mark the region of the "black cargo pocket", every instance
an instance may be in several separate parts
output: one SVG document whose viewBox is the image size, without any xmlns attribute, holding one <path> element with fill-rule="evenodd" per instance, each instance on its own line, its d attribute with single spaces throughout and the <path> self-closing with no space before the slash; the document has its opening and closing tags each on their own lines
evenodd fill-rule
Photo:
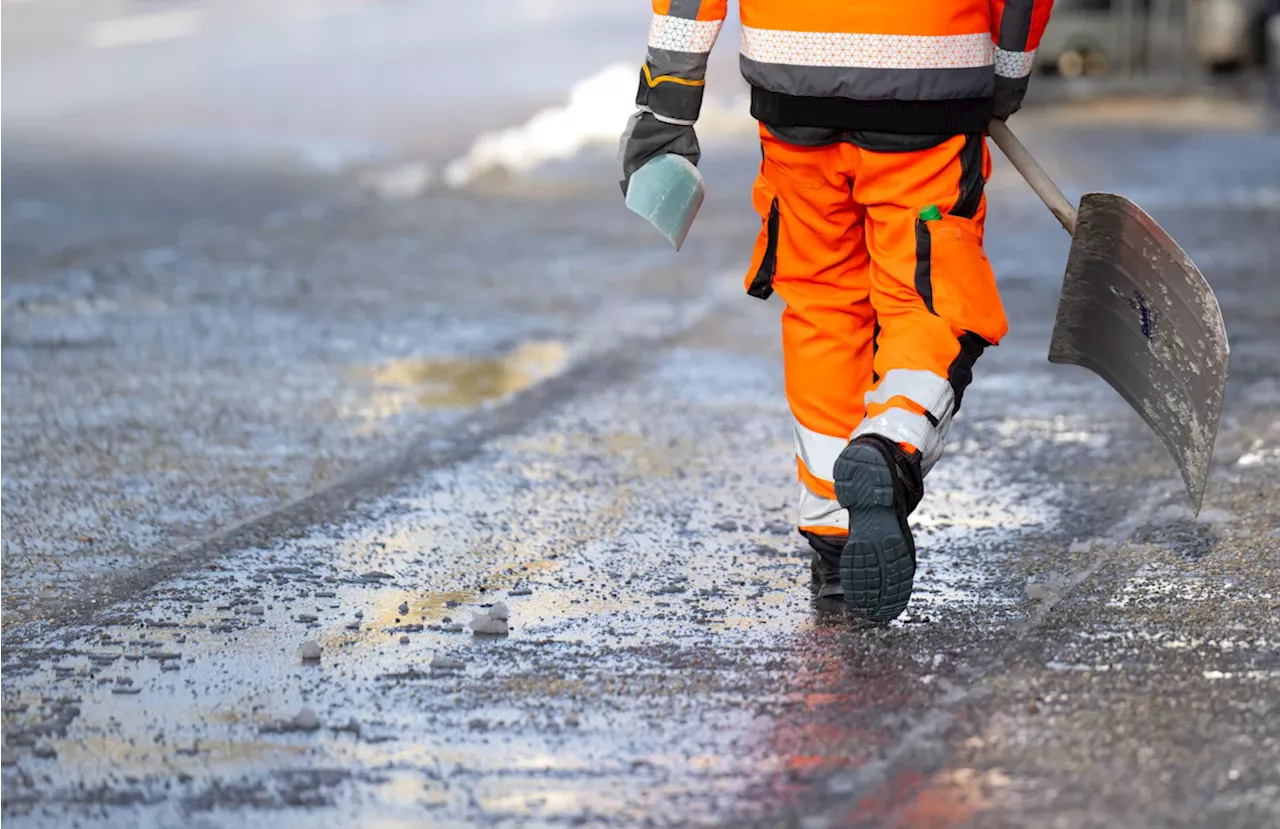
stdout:
<svg viewBox="0 0 1280 829">
<path fill-rule="evenodd" d="M 936 315 L 933 300 L 932 273 L 932 235 L 927 221 L 917 218 L 915 224 L 916 265 L 914 279 L 916 291 L 929 311 Z"/>
<path fill-rule="evenodd" d="M 762 299 L 768 299 L 773 292 L 772 284 L 776 270 L 779 229 L 780 220 L 778 199 L 775 195 L 771 201 L 764 228 L 765 240 L 764 248 L 747 290 L 748 295 Z"/>
</svg>

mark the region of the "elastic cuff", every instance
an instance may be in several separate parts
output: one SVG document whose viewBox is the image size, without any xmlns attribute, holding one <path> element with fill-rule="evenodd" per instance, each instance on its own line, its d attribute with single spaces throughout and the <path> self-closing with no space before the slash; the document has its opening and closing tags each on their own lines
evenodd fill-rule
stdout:
<svg viewBox="0 0 1280 829">
<path fill-rule="evenodd" d="M 636 102 L 638 106 L 647 107 L 658 119 L 668 123 L 690 125 L 695 123 L 699 115 L 705 89 L 703 82 L 694 82 L 668 76 L 653 77 L 649 72 L 647 64 L 640 73 Z"/>
</svg>

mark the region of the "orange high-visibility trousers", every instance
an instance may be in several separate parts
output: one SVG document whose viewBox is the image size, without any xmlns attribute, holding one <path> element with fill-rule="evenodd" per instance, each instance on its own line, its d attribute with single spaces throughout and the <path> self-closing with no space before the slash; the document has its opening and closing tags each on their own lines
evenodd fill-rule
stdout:
<svg viewBox="0 0 1280 829">
<path fill-rule="evenodd" d="M 837 536 L 848 533 L 848 513 L 837 503 L 832 479 L 835 460 L 852 436 L 871 433 L 891 438 L 910 452 L 920 450 L 925 473 L 941 455 L 946 433 L 980 353 L 1007 333 L 1007 323 L 990 264 L 983 250 L 984 184 L 990 173 L 990 157 L 982 134 L 958 135 L 926 151 L 873 152 L 846 142 L 808 148 L 781 142 L 762 127 L 763 159 L 752 197 L 763 223 L 746 279 L 748 293 L 766 299 L 774 290 L 783 298 L 782 331 L 787 394 L 793 415 L 800 485 L 799 528 L 818 535 Z"/>
</svg>

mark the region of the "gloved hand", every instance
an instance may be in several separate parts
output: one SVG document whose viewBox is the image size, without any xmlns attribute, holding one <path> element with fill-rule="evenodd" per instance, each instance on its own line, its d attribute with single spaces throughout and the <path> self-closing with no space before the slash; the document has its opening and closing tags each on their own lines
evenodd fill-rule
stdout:
<svg viewBox="0 0 1280 829">
<path fill-rule="evenodd" d="M 650 112 L 641 110 L 635 113 L 629 120 L 620 140 L 619 154 L 623 175 L 620 185 L 625 196 L 632 174 L 650 160 L 662 154 L 673 153 L 680 155 L 696 165 L 700 159 L 700 149 L 694 128 L 690 125 L 672 124 L 661 121 Z"/>
<path fill-rule="evenodd" d="M 1029 77 L 1009 78 L 997 75 L 995 79 L 995 87 L 993 99 L 993 117 L 1003 121 L 1020 109 L 1028 86 Z"/>
</svg>

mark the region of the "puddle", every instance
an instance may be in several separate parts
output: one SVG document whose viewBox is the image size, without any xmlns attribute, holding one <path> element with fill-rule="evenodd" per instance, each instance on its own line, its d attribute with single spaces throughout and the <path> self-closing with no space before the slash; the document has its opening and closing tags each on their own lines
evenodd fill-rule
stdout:
<svg viewBox="0 0 1280 829">
<path fill-rule="evenodd" d="M 348 414 L 368 423 L 383 420 L 413 409 L 439 410 L 473 407 L 523 390 L 561 371 L 568 362 L 570 348 L 561 340 L 524 342 L 506 354 L 495 358 L 431 357 L 403 358 L 353 370 L 351 374 L 356 381 L 370 384 L 372 389 L 366 399 Z"/>
</svg>

